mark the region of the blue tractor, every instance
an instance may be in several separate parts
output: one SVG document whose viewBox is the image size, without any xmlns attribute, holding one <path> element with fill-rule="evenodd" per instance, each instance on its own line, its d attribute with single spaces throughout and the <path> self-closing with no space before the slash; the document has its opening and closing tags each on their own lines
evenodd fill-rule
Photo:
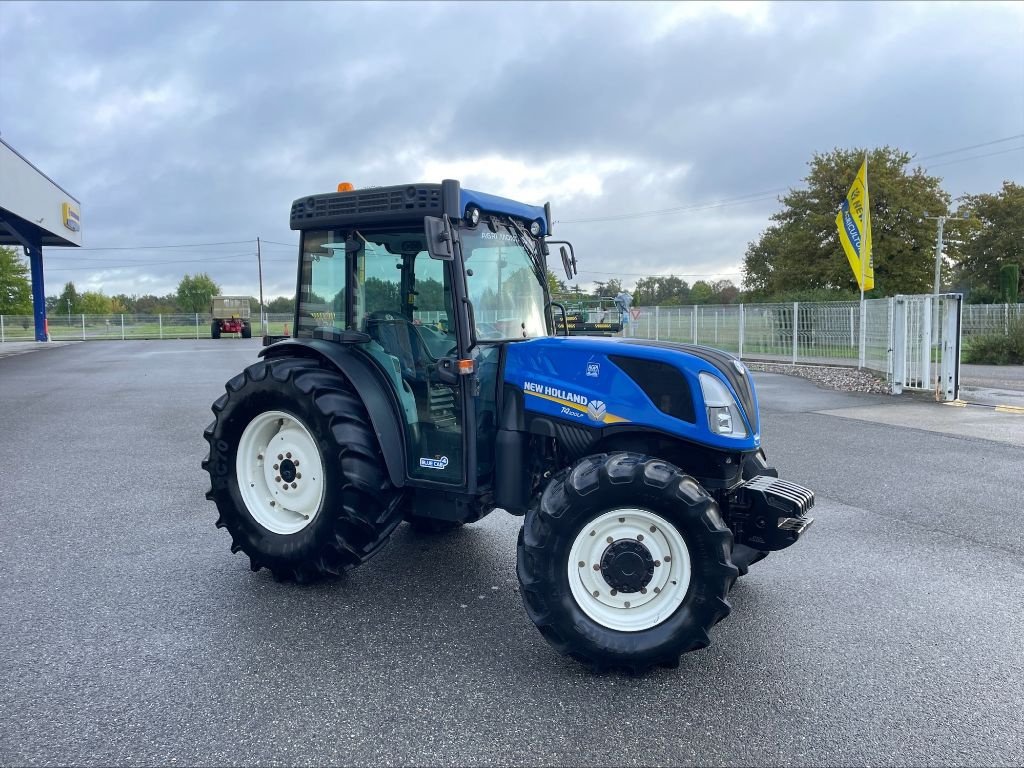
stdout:
<svg viewBox="0 0 1024 768">
<path fill-rule="evenodd" d="M 555 245 L 570 279 L 577 263 L 568 242 L 551 240 L 551 206 L 537 207 L 463 188 L 457 181 L 418 184 L 322 193 L 294 201 L 290 226 L 301 233 L 294 337 L 265 346 L 260 360 L 226 383 L 226 392 L 211 406 L 216 418 L 205 432 L 212 499 L 237 551 L 247 553 L 253 570 L 267 567 L 277 579 L 303 582 L 348 570 L 376 554 L 403 519 L 419 532 L 438 533 L 475 521 L 499 508 L 525 519 L 518 541 L 517 572 L 527 613 L 554 648 L 594 668 L 622 668 L 635 672 L 679 663 L 680 654 L 708 646 L 710 629 L 731 611 L 727 593 L 751 563 L 794 543 L 812 522 L 813 492 L 778 478 L 761 449 L 757 397 L 746 367 L 730 354 L 707 347 L 615 337 L 566 337 L 565 308 L 551 301 L 547 282 L 548 256 Z"/>
</svg>

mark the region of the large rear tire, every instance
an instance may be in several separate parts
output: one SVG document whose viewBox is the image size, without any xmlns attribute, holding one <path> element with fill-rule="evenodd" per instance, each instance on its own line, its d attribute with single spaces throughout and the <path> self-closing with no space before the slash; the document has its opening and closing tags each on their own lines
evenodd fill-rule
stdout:
<svg viewBox="0 0 1024 768">
<path fill-rule="evenodd" d="M 219 321 L 213 320 L 211 323 L 211 339 L 219 339 L 221 336 L 221 326 Z"/>
<path fill-rule="evenodd" d="M 217 526 L 227 528 L 232 537 L 232 552 L 245 551 L 254 571 L 267 566 L 278 580 L 306 581 L 355 567 L 379 551 L 402 518 L 402 493 L 390 484 L 376 437 L 364 406 L 344 377 L 310 359 L 278 358 L 254 364 L 226 384 L 226 393 L 211 406 L 216 418 L 203 434 L 211 449 L 203 465 L 212 482 L 206 497 L 216 503 L 219 513 Z"/>
<path fill-rule="evenodd" d="M 716 503 L 695 480 L 665 461 L 632 453 L 588 456 L 553 478 L 536 505 L 528 511 L 519 539 L 517 571 L 527 612 L 550 645 L 594 669 L 620 668 L 637 674 L 657 665 L 677 667 L 681 654 L 708 646 L 710 629 L 731 611 L 726 596 L 738 573 L 730 558 L 732 535 L 720 516 Z"/>
</svg>

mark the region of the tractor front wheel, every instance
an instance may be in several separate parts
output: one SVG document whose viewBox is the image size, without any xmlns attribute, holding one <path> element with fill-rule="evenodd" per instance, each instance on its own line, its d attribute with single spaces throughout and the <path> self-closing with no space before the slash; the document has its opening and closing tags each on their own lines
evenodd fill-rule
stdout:
<svg viewBox="0 0 1024 768">
<path fill-rule="evenodd" d="M 207 498 L 215 502 L 219 512 L 217 526 L 227 528 L 232 537 L 232 552 L 245 551 L 254 571 L 267 566 L 278 580 L 306 581 L 354 567 L 378 552 L 402 518 L 402 493 L 390 484 L 377 440 L 364 406 L 344 377 L 310 359 L 278 358 L 254 364 L 226 384 L 226 393 L 211 406 L 216 418 L 204 434 L 211 450 L 203 465 L 212 479 Z"/>
<path fill-rule="evenodd" d="M 527 612 L 549 643 L 561 652 L 596 669 L 620 668 L 637 674 L 657 665 L 678 666 L 680 654 L 708 646 L 710 629 L 731 611 L 726 596 L 738 573 L 730 558 L 732 535 L 720 515 L 716 503 L 696 481 L 665 461 L 633 453 L 588 456 L 552 479 L 535 507 L 529 509 L 519 538 L 517 571 Z"/>
</svg>

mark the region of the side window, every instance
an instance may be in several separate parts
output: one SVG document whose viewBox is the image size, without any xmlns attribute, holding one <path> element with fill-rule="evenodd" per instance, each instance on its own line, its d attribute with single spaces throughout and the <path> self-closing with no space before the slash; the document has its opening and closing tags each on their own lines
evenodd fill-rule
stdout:
<svg viewBox="0 0 1024 768">
<path fill-rule="evenodd" d="M 320 230 L 303 233 L 301 292 L 299 298 L 299 325 L 295 333 L 300 337 L 310 337 L 315 329 L 327 327 L 343 328 L 345 316 L 345 255 L 341 233 Z"/>
<path fill-rule="evenodd" d="M 365 244 L 363 251 L 358 254 L 356 266 L 356 279 L 362 299 L 357 308 L 356 327 L 365 328 L 366 319 L 390 316 L 397 319 L 404 316 L 401 296 L 402 268 L 403 261 L 401 255 L 389 252 L 384 245 L 370 241 Z"/>
</svg>

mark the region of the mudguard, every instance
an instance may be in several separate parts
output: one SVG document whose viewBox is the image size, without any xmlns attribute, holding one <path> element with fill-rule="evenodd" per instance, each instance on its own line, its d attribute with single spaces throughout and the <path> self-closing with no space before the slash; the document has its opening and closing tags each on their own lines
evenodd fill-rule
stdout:
<svg viewBox="0 0 1024 768">
<path fill-rule="evenodd" d="M 402 422 L 391 386 L 371 360 L 349 345 L 317 339 L 299 339 L 293 338 L 277 342 L 262 349 L 258 355 L 267 359 L 288 356 L 318 357 L 330 364 L 349 380 L 366 407 L 374 430 L 377 436 L 391 482 L 395 487 L 404 487 L 406 480 L 404 449 L 406 444 Z"/>
</svg>

